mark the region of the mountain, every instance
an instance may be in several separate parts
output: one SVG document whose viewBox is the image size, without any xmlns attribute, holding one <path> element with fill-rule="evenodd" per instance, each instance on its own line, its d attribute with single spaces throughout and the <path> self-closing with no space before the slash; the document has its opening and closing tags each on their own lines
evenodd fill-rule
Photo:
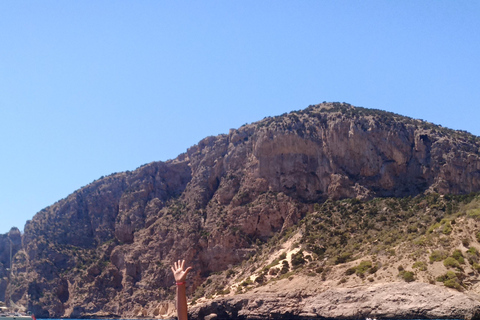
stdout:
<svg viewBox="0 0 480 320">
<path fill-rule="evenodd" d="M 322 317 L 321 293 L 333 298 L 346 288 L 361 286 L 356 295 L 364 295 L 368 289 L 372 300 L 389 291 L 393 300 L 419 290 L 415 285 L 424 285 L 425 292 L 439 292 L 437 306 L 422 313 L 420 307 L 409 308 L 420 315 L 442 317 L 440 307 L 447 308 L 454 301 L 467 301 L 452 314 L 476 319 L 480 308 L 476 297 L 477 256 L 480 246 L 476 237 L 477 202 L 480 189 L 480 139 L 466 132 L 457 131 L 384 111 L 361 108 L 342 103 L 323 103 L 276 117 L 268 117 L 215 137 L 207 137 L 173 160 L 149 163 L 134 170 L 102 177 L 38 213 L 26 224 L 21 247 L 16 248 L 12 278 L 7 282 L 5 253 L 10 245 L 0 237 L 0 286 L 6 299 L 18 305 L 26 305 L 39 317 L 159 317 L 171 313 L 174 289 L 170 266 L 173 261 L 184 258 L 195 268 L 189 277 L 188 294 L 193 301 L 192 316 L 213 318 L 231 315 L 262 319 L 272 308 L 289 317 Z M 388 312 L 362 310 L 361 315 L 395 314 L 399 307 L 392 303 Z M 309 299 L 318 309 L 301 309 L 301 302 Z M 426 263 L 413 270 L 413 260 Z M 457 290 L 453 294 L 445 288 L 449 285 Z M 305 287 L 302 283 L 315 284 L 314 289 Z M 342 314 L 333 313 L 328 316 L 342 318 Z M 261 304 L 270 307 L 261 312 Z"/>
</svg>

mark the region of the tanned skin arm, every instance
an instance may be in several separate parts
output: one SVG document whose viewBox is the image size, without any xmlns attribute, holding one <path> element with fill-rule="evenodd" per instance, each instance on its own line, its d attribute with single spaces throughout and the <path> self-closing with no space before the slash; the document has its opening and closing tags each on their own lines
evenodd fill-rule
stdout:
<svg viewBox="0 0 480 320">
<path fill-rule="evenodd" d="M 178 320 L 187 320 L 188 318 L 187 306 L 186 291 L 186 285 L 185 281 L 188 273 L 193 267 L 189 267 L 184 270 L 185 260 L 178 260 L 178 262 L 175 262 L 173 267 L 171 267 L 174 277 L 176 281 L 176 288 L 177 314 Z"/>
</svg>

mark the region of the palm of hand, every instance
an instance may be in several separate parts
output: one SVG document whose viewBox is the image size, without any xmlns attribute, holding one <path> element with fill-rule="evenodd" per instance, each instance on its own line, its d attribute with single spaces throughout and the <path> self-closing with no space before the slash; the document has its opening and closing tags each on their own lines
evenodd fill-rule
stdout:
<svg viewBox="0 0 480 320">
<path fill-rule="evenodd" d="M 183 259 L 182 261 L 178 260 L 178 262 L 175 262 L 173 267 L 171 268 L 175 279 L 177 282 L 181 282 L 185 281 L 186 277 L 188 273 L 192 268 L 193 267 L 188 267 L 188 268 L 184 270 L 184 266 L 185 262 Z"/>
</svg>

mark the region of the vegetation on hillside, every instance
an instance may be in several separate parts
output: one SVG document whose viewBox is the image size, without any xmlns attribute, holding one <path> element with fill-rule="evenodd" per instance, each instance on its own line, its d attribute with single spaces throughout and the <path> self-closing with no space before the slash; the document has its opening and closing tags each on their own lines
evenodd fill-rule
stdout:
<svg viewBox="0 0 480 320">
<path fill-rule="evenodd" d="M 377 198 L 366 202 L 350 199 L 335 201 L 329 200 L 321 204 L 315 204 L 299 224 L 275 236 L 265 243 L 258 244 L 256 254 L 242 264 L 224 272 L 212 275 L 196 292 L 195 299 L 204 295 L 208 297 L 233 293 L 242 293 L 271 282 L 294 277 L 298 275 L 318 277 L 325 281 L 334 280 L 339 285 L 357 279 L 370 282 L 386 280 L 380 274 L 383 270 L 396 266 L 395 281 L 421 281 L 461 290 L 468 289 L 472 284 L 471 280 L 480 274 L 479 256 L 480 244 L 480 194 L 473 194 L 456 196 L 432 194 L 422 196 L 403 198 Z M 295 240 L 291 246 L 285 249 L 282 245 L 296 236 Z M 434 266 L 442 266 L 444 273 L 437 275 Z"/>
</svg>

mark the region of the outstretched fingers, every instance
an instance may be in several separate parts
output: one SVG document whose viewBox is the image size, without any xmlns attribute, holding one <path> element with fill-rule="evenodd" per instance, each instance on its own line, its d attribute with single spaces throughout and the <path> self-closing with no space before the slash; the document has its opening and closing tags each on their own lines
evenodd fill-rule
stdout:
<svg viewBox="0 0 480 320">
<path fill-rule="evenodd" d="M 192 267 L 191 266 L 189 267 L 185 270 L 185 275 L 187 275 L 187 274 L 191 269 L 192 271 Z"/>
<path fill-rule="evenodd" d="M 186 277 L 188 272 L 192 270 L 192 267 L 190 266 L 185 269 L 185 260 L 177 260 L 179 261 L 175 261 L 173 266 L 171 266 L 171 269 L 173 274 L 176 281 L 184 281 Z"/>
</svg>

